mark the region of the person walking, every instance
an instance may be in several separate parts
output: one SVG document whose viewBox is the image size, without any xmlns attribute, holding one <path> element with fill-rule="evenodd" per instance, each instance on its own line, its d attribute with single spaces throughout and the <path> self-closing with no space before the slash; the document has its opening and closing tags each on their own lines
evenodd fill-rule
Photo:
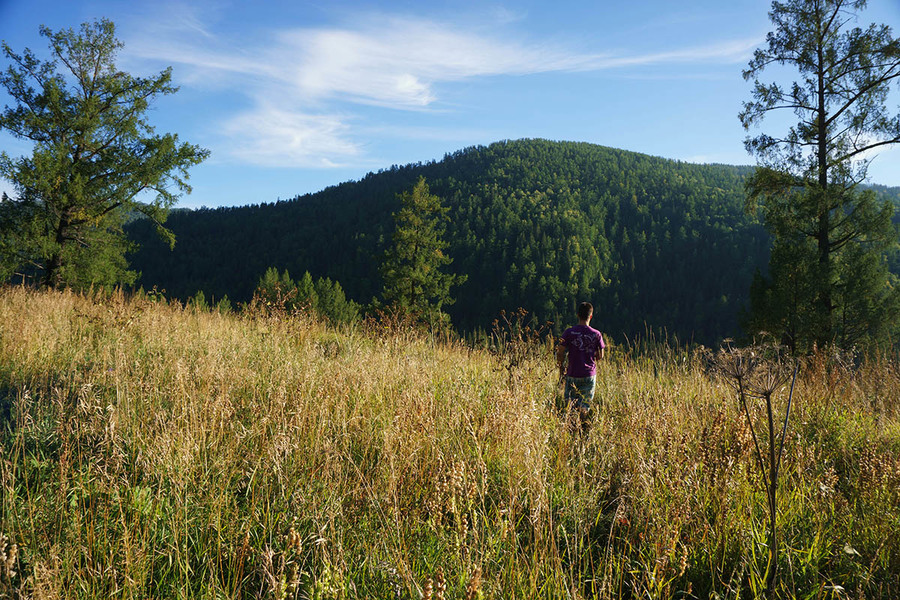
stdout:
<svg viewBox="0 0 900 600">
<path fill-rule="evenodd" d="M 591 327 L 590 322 L 593 316 L 593 306 L 588 302 L 581 302 L 577 310 L 578 324 L 565 330 L 557 347 L 557 361 L 561 380 L 565 375 L 565 386 L 564 399 L 567 418 L 572 412 L 577 415 L 582 432 L 587 433 L 590 427 L 591 405 L 594 396 L 597 361 L 603 358 L 606 346 L 601 332 Z"/>
</svg>

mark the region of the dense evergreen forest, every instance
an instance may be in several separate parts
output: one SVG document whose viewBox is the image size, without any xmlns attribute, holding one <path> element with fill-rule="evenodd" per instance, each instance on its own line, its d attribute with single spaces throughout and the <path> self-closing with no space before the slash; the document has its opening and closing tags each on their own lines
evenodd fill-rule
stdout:
<svg viewBox="0 0 900 600">
<path fill-rule="evenodd" d="M 618 341 L 659 327 L 683 341 L 713 342 L 739 334 L 738 320 L 755 270 L 766 266 L 770 238 L 758 222 L 744 213 L 744 182 L 751 168 L 720 165 L 694 165 L 585 143 L 519 140 L 460 150 L 437 162 L 398 166 L 312 194 L 276 203 L 172 213 L 167 224 L 178 238 L 174 251 L 156 237 L 147 220 L 131 223 L 128 233 L 141 247 L 132 257 L 133 267 L 141 272 L 140 285 L 165 289 L 170 296 L 187 298 L 202 290 L 207 297 L 246 301 L 269 266 L 300 276 L 305 272 L 339 282 L 350 298 L 365 304 L 381 292 L 379 264 L 392 235 L 392 213 L 399 208 L 398 193 L 410 189 L 421 175 L 449 209 L 448 252 L 454 259 L 449 270 L 468 275 L 468 280 L 454 291 L 458 302 L 446 308 L 458 330 L 488 329 L 501 310 L 521 307 L 560 326 L 570 321 L 575 303 L 586 298 L 598 305 L 596 324 Z"/>
</svg>

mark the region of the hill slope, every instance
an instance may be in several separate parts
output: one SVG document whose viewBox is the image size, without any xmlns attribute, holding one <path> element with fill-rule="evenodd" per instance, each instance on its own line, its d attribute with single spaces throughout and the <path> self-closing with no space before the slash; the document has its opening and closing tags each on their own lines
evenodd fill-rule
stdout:
<svg viewBox="0 0 900 600">
<path fill-rule="evenodd" d="M 683 338 L 709 342 L 737 333 L 737 314 L 743 305 L 753 272 L 767 261 L 768 236 L 761 226 L 743 213 L 745 167 L 688 164 L 584 143 L 519 140 L 460 150 L 437 162 L 396 167 L 314 193 L 279 203 L 175 213 L 168 222 L 179 241 L 173 253 L 153 236 L 148 223 L 133 223 L 130 232 L 143 247 L 132 259 L 145 287 L 158 286 L 183 299 L 201 289 L 209 296 L 248 300 L 260 275 L 270 266 L 337 279 L 351 298 L 365 303 L 380 292 L 379 257 L 390 240 L 398 194 L 422 176 L 450 210 L 447 234 L 455 271 L 468 274 L 469 280 L 456 290 L 457 303 L 448 309 L 455 324 L 464 329 L 487 327 L 500 310 L 522 306 L 543 318 L 567 322 L 577 300 L 589 299 L 600 306 L 598 324 L 615 337 L 640 333 L 648 323 Z"/>
</svg>

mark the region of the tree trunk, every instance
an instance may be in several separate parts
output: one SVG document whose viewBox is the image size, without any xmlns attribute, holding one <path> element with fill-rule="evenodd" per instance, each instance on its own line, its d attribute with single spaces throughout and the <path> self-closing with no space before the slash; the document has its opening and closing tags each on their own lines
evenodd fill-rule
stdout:
<svg viewBox="0 0 900 600">
<path fill-rule="evenodd" d="M 42 286 L 50 288 L 58 288 L 62 282 L 60 272 L 62 265 L 62 255 L 68 231 L 69 225 L 68 211 L 65 211 L 57 227 L 55 237 L 56 247 L 48 262 L 46 263 L 44 276 L 42 282 Z"/>
<path fill-rule="evenodd" d="M 819 320 L 819 330 L 816 336 L 819 347 L 826 345 L 832 337 L 832 311 L 833 313 L 831 282 L 830 206 L 828 172 L 828 137 L 825 76 L 824 39 L 825 32 L 821 31 L 817 51 L 818 68 L 817 145 L 818 195 L 818 213 L 817 242 L 819 258 L 817 315 Z"/>
<path fill-rule="evenodd" d="M 48 262 L 47 262 L 44 275 L 42 279 L 42 286 L 48 288 L 57 288 L 59 268 L 61 263 L 61 253 L 56 251 Z"/>
</svg>

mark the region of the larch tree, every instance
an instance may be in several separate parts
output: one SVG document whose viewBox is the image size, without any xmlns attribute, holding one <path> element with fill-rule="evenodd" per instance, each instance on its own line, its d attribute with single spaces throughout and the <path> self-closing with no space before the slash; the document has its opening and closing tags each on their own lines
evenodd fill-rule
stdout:
<svg viewBox="0 0 900 600">
<path fill-rule="evenodd" d="M 768 34 L 764 48 L 757 49 L 743 77 L 754 82 L 751 101 L 745 103 L 739 117 L 747 130 L 772 113 L 793 112 L 798 121 L 780 135 L 763 134 L 746 138 L 746 149 L 760 161 L 755 174 L 748 180 L 748 210 L 760 209 L 774 242 L 768 277 L 758 276 L 751 291 L 752 306 L 747 328 L 780 335 L 796 352 L 833 343 L 846 347 L 881 340 L 900 316 L 900 299 L 895 278 L 887 271 L 886 253 L 897 246 L 897 232 L 892 223 L 893 206 L 859 185 L 867 179 L 867 167 L 878 149 L 900 142 L 900 113 L 889 110 L 893 83 L 900 81 L 900 42 L 886 25 L 857 26 L 858 14 L 865 6 L 865 0 L 789 0 L 773 3 L 769 16 L 776 29 Z M 769 67 L 793 73 L 797 80 L 785 84 L 760 82 L 760 74 Z"/>
<path fill-rule="evenodd" d="M 33 154 L 15 158 L 0 153 L 0 176 L 12 182 L 16 197 L 4 197 L 0 205 L 0 280 L 7 280 L 15 273 L 28 274 L 51 287 L 130 283 L 136 274 L 128 271 L 125 255 L 131 245 L 121 229 L 127 220 L 143 214 L 157 225 L 159 232 L 174 244 L 174 236 L 162 226 L 167 212 L 181 193 L 191 191 L 186 182 L 188 168 L 201 162 L 210 154 L 203 148 L 179 141 L 176 134 L 157 135 L 146 119 L 146 111 L 155 98 L 175 93 L 170 68 L 148 78 L 133 76 L 116 68 L 116 55 L 122 47 L 111 21 L 105 19 L 81 25 L 80 30 L 67 29 L 56 32 L 42 26 L 40 34 L 48 40 L 52 58 L 43 61 L 27 48 L 19 55 L 4 42 L 2 48 L 9 65 L 0 75 L 0 82 L 13 102 L 0 113 L 0 128 L 20 139 L 33 143 Z"/>
</svg>

